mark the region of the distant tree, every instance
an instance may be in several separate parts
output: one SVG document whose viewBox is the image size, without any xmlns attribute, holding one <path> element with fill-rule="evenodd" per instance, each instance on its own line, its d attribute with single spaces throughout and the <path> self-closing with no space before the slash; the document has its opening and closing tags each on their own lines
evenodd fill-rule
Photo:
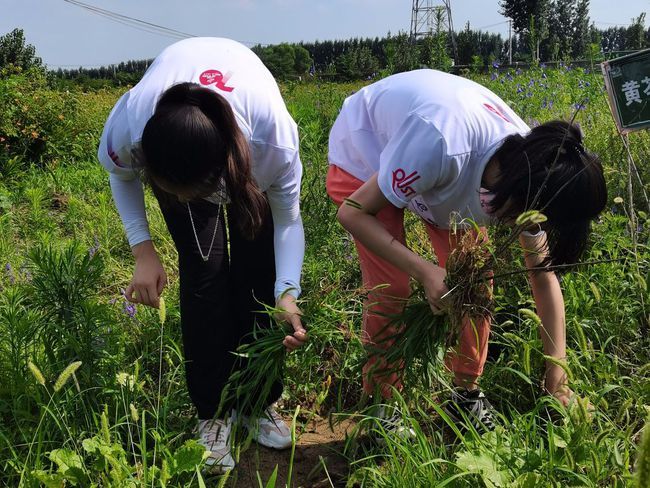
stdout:
<svg viewBox="0 0 650 488">
<path fill-rule="evenodd" d="M 543 40 L 547 37 L 549 30 L 549 13 L 551 6 L 550 0 L 501 0 L 499 4 L 501 8 L 500 13 L 512 20 L 512 26 L 516 33 L 526 38 L 533 60 L 539 60 L 540 54 L 540 46 Z"/>
<path fill-rule="evenodd" d="M 444 28 L 444 12 L 441 10 L 436 10 L 435 24 L 433 32 L 422 40 L 420 44 L 420 60 L 422 65 L 432 68 L 447 71 L 450 69 L 453 63 L 449 54 L 448 43 L 448 36 L 447 32 Z"/>
<path fill-rule="evenodd" d="M 628 28 L 626 34 L 625 48 L 629 50 L 641 49 L 646 46 L 645 31 L 645 21 L 646 13 L 642 12 L 638 17 L 632 19 L 632 24 Z"/>
<path fill-rule="evenodd" d="M 420 52 L 418 44 L 411 41 L 408 35 L 403 32 L 399 32 L 396 36 L 388 37 L 385 47 L 385 53 L 387 61 L 387 70 L 391 73 L 398 73 L 412 70 L 420 66 Z"/>
<path fill-rule="evenodd" d="M 573 44 L 572 45 L 575 14 L 575 0 L 554 0 L 551 6 L 549 16 L 549 30 L 552 34 L 549 44 L 550 48 L 546 53 L 548 57 L 566 59 L 572 56 Z"/>
<path fill-rule="evenodd" d="M 0 68 L 10 65 L 20 68 L 24 70 L 32 68 L 42 68 L 42 62 L 41 58 L 35 55 L 35 47 L 26 43 L 24 32 L 22 29 L 17 28 L 12 31 L 0 37 Z"/>
<path fill-rule="evenodd" d="M 379 71 L 379 62 L 372 52 L 370 48 L 366 46 L 360 46 L 350 49 L 336 60 L 336 72 L 345 78 L 350 80 L 355 79 L 366 79 Z"/>
<path fill-rule="evenodd" d="M 293 70 L 295 75 L 301 75 L 305 74 L 309 70 L 313 63 L 313 61 L 310 55 L 308 50 L 303 47 L 299 45 L 293 45 L 294 53 L 294 65 Z"/>
<path fill-rule="evenodd" d="M 574 15 L 572 23 L 572 31 L 573 36 L 572 55 L 574 59 L 581 59 L 588 53 L 588 47 L 591 42 L 590 35 L 589 0 L 579 0 L 575 6 Z"/>
<path fill-rule="evenodd" d="M 312 63 L 309 53 L 304 47 L 297 45 L 293 45 L 286 43 L 263 47 L 258 45 L 252 49 L 276 78 L 282 79 L 294 76 L 299 76 L 307 72 Z"/>
</svg>

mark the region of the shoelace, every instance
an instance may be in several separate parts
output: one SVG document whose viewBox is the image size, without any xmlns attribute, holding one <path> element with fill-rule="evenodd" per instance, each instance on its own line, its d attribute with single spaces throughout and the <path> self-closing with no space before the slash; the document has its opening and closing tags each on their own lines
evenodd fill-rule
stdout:
<svg viewBox="0 0 650 488">
<path fill-rule="evenodd" d="M 226 442 L 226 438 L 225 434 L 226 430 L 225 425 L 210 420 L 204 421 L 210 423 L 208 424 L 202 424 L 201 428 L 202 427 L 209 424 L 209 427 L 201 429 L 201 437 L 207 444 L 212 445 L 216 443 L 222 443 Z"/>
<path fill-rule="evenodd" d="M 472 417 L 478 421 L 489 430 L 493 430 L 495 427 L 494 418 L 491 411 L 491 406 L 484 394 L 481 392 L 474 398 L 468 398 L 461 394 L 457 394 L 454 400 L 459 406 L 465 405 L 468 408 L 464 408 L 470 413 L 470 421 Z"/>
</svg>

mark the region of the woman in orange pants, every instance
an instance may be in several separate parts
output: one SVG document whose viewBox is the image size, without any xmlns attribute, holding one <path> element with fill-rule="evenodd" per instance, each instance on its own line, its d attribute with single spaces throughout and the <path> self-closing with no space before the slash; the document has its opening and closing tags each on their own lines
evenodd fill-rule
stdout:
<svg viewBox="0 0 650 488">
<path fill-rule="evenodd" d="M 482 227 L 497 221 L 507 224 L 525 210 L 538 209 L 549 218 L 537 233 L 521 232 L 520 239 L 528 268 L 577 262 L 585 248 L 591 222 L 606 204 L 606 189 L 600 160 L 584 148 L 578 126 L 559 121 L 548 122 L 531 130 L 500 98 L 486 88 L 467 79 L 432 70 L 418 70 L 389 77 L 366 87 L 346 99 L 330 134 L 327 192 L 339 208 L 338 219 L 354 238 L 358 250 L 364 287 L 370 290 L 364 309 L 363 326 L 365 342 L 379 344 L 389 315 L 399 313 L 410 292 L 410 277 L 421 283 L 434 314 L 440 311 L 442 297 L 448 292 L 444 280 L 446 259 L 459 237 L 449 233 L 450 215 L 472 219 Z M 494 428 L 491 406 L 477 385 L 486 360 L 490 323 L 486 320 L 463 328 L 457 350 L 447 360 L 456 385 L 448 411 L 455 418 L 467 417 L 477 429 Z M 541 322 L 540 331 L 546 355 L 564 360 L 566 343 L 563 296 L 555 272 L 549 271 L 528 273 Z M 406 207 L 418 214 L 424 222 L 439 264 L 435 265 L 412 252 L 405 245 L 403 214 Z M 364 390 L 369 394 L 378 389 L 384 398 L 390 398 L 391 387 L 400 387 L 398 375 L 382 373 L 376 357 L 371 357 L 364 369 Z M 545 389 L 566 404 L 572 396 L 563 370 L 554 361 L 547 362 Z M 396 418 L 388 418 L 387 428 L 397 425 Z M 348 197 L 355 205 L 344 204 Z"/>
</svg>

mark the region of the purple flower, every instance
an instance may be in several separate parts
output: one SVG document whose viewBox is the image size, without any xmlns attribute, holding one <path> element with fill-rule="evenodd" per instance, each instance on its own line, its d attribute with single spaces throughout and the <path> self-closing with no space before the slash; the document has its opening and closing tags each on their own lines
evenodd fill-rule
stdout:
<svg viewBox="0 0 650 488">
<path fill-rule="evenodd" d="M 497 61 L 493 61 L 492 63 L 492 67 L 496 69 L 500 68 L 499 67 L 499 62 Z"/>
<path fill-rule="evenodd" d="M 514 79 L 511 73 L 509 71 L 506 75 L 506 77 L 508 81 L 512 81 Z"/>
<path fill-rule="evenodd" d="M 586 108 L 584 104 L 580 103 L 577 103 L 573 105 L 576 110 L 584 110 Z"/>
<path fill-rule="evenodd" d="M 534 86 L 535 82 L 533 79 L 531 79 L 528 84 L 529 88 L 530 87 Z"/>
<path fill-rule="evenodd" d="M 90 257 L 93 257 L 96 253 L 100 247 L 100 244 L 98 240 L 97 236 L 94 236 L 94 243 L 92 247 L 90 248 L 88 252 Z"/>
<path fill-rule="evenodd" d="M 545 63 L 541 63 L 540 66 L 541 69 L 545 69 L 546 68 L 546 64 Z"/>
<path fill-rule="evenodd" d="M 516 75 L 520 75 L 522 74 L 522 70 L 519 68 L 517 68 L 515 72 Z"/>
<path fill-rule="evenodd" d="M 533 93 L 529 91 L 530 92 L 527 92 L 525 96 L 527 97 L 525 98 L 529 98 L 533 97 Z"/>
<path fill-rule="evenodd" d="M 10 263 L 6 263 L 5 266 L 5 272 L 7 276 L 8 280 L 11 285 L 15 284 L 16 278 L 12 267 Z"/>
<path fill-rule="evenodd" d="M 490 77 L 491 81 L 492 81 L 496 80 L 498 77 L 498 73 L 496 72 L 492 72 L 491 75 L 491 79 Z"/>
<path fill-rule="evenodd" d="M 520 84 L 518 84 L 517 87 L 517 93 L 522 93 L 524 91 Z"/>
<path fill-rule="evenodd" d="M 123 303 L 123 310 L 125 314 L 132 318 L 136 315 L 136 308 L 134 304 L 129 302 L 125 300 Z"/>
</svg>

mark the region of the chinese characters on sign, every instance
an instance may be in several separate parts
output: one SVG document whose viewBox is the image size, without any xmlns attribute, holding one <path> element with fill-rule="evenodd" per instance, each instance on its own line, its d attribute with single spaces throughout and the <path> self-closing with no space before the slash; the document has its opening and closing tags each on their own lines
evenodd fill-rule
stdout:
<svg viewBox="0 0 650 488">
<path fill-rule="evenodd" d="M 632 131 L 650 127 L 650 50 L 644 50 L 624 57 L 604 62 L 602 68 L 605 79 L 605 83 L 609 97 L 610 107 L 620 133 L 627 133 Z"/>
<path fill-rule="evenodd" d="M 626 106 L 628 106 L 635 102 L 638 103 L 642 103 L 640 92 L 640 84 L 636 81 L 628 81 L 622 84 L 622 90 L 625 96 L 627 101 Z M 647 76 L 640 82 L 646 85 L 645 89 L 643 91 L 644 94 L 650 96 L 650 77 Z"/>
</svg>

